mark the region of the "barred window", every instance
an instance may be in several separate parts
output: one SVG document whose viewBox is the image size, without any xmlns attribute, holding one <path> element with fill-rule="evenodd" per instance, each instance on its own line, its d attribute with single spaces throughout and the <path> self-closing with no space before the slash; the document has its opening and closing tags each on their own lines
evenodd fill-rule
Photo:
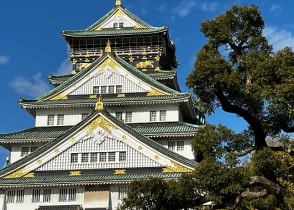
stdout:
<svg viewBox="0 0 294 210">
<path fill-rule="evenodd" d="M 50 126 L 54 125 L 54 115 L 48 115 L 47 118 L 47 125 Z"/>
<path fill-rule="evenodd" d="M 126 161 L 126 152 L 119 152 L 119 160 L 120 162 L 125 161 Z"/>
<path fill-rule="evenodd" d="M 101 94 L 103 94 L 107 93 L 107 86 L 101 86 Z"/>
<path fill-rule="evenodd" d="M 89 162 L 89 154 L 87 153 L 82 153 L 81 160 L 82 163 Z"/>
<path fill-rule="evenodd" d="M 30 147 L 22 147 L 21 150 L 21 156 L 24 156 L 29 154 L 30 152 Z"/>
<path fill-rule="evenodd" d="M 16 191 L 12 190 L 8 190 L 10 191 L 7 191 L 7 199 L 6 197 L 7 203 L 14 203 L 15 201 L 15 197 Z"/>
<path fill-rule="evenodd" d="M 17 190 L 16 193 L 16 203 L 23 203 L 24 201 L 24 190 Z"/>
<path fill-rule="evenodd" d="M 66 202 L 67 201 L 67 197 L 68 189 L 66 188 L 62 188 L 64 189 L 60 189 L 59 196 L 59 202 Z"/>
<path fill-rule="evenodd" d="M 99 161 L 102 162 L 106 162 L 106 152 L 103 152 L 99 153 Z"/>
<path fill-rule="evenodd" d="M 108 90 L 109 88 L 108 92 L 110 93 L 114 93 L 115 92 L 115 88 L 114 90 L 115 86 L 109 86 Z"/>
<path fill-rule="evenodd" d="M 119 187 L 119 200 L 120 200 L 124 199 L 127 195 L 128 187 L 124 186 L 123 187 Z"/>
<path fill-rule="evenodd" d="M 174 151 L 175 151 L 175 142 L 173 141 L 169 141 L 168 144 L 168 149 Z"/>
<path fill-rule="evenodd" d="M 184 149 L 184 141 L 178 141 L 177 144 L 177 150 L 179 151 L 183 151 Z"/>
<path fill-rule="evenodd" d="M 153 111 L 150 111 L 150 121 L 153 122 L 151 121 L 156 121 L 157 115 L 155 110 L 151 110 Z"/>
<path fill-rule="evenodd" d="M 90 156 L 90 162 L 97 162 L 98 158 L 98 154 L 96 153 L 91 153 Z"/>
<path fill-rule="evenodd" d="M 57 119 L 57 125 L 63 125 L 64 123 L 64 114 L 58 114 Z"/>
<path fill-rule="evenodd" d="M 122 112 L 116 112 L 115 115 L 117 119 L 123 121 L 122 114 Z"/>
<path fill-rule="evenodd" d="M 34 189 L 32 193 L 32 203 L 39 203 L 40 201 L 41 194 L 41 190 L 39 189 Z"/>
<path fill-rule="evenodd" d="M 160 121 L 166 121 L 166 110 L 160 110 Z"/>
<path fill-rule="evenodd" d="M 99 94 L 99 86 L 93 86 L 93 94 Z"/>
<path fill-rule="evenodd" d="M 68 191 L 68 201 L 76 201 L 76 188 L 69 188 Z"/>
<path fill-rule="evenodd" d="M 78 153 L 72 153 L 71 156 L 71 163 L 78 163 Z"/>
<path fill-rule="evenodd" d="M 132 112 L 128 111 L 127 113 L 126 111 L 125 121 L 128 122 L 132 122 Z"/>
<path fill-rule="evenodd" d="M 115 161 L 115 152 L 109 152 L 108 155 L 108 161 L 112 162 Z"/>
<path fill-rule="evenodd" d="M 43 202 L 46 203 L 50 202 L 51 200 L 51 189 L 44 189 L 43 194 Z"/>
<path fill-rule="evenodd" d="M 122 85 L 116 85 L 116 93 L 122 93 Z"/>
</svg>

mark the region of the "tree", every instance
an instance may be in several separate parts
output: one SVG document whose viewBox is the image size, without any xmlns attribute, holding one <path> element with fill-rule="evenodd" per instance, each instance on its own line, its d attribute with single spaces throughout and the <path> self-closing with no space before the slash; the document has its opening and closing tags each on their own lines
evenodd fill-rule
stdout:
<svg viewBox="0 0 294 210">
<path fill-rule="evenodd" d="M 207 125 L 196 132 L 195 140 L 193 143 L 194 152 L 201 153 L 202 158 L 193 173 L 195 180 L 195 186 L 206 201 L 213 201 L 218 208 L 248 210 L 252 208 L 266 210 L 279 208 L 284 209 L 293 209 L 294 201 L 294 179 L 293 175 L 294 163 L 294 159 L 287 151 L 275 151 L 270 148 L 264 148 L 252 153 L 253 149 L 251 146 L 252 139 L 245 130 L 243 133 L 237 133 L 221 125 L 216 126 L 212 125 Z"/>
<path fill-rule="evenodd" d="M 243 118 L 247 122 L 254 137 L 254 145 L 257 150 L 267 146 L 266 141 L 266 136 L 277 134 L 282 131 L 289 132 L 294 132 L 294 54 L 291 49 L 287 47 L 275 53 L 273 52 L 272 47 L 263 35 L 264 22 L 257 6 L 248 6 L 240 7 L 235 5 L 231 9 L 211 20 L 204 21 L 201 26 L 201 31 L 207 39 L 207 41 L 199 52 L 198 52 L 194 70 L 188 75 L 186 83 L 193 91 L 196 95 L 201 106 L 208 114 L 212 113 L 217 107 L 221 107 L 224 111 L 235 114 Z"/>
<path fill-rule="evenodd" d="M 172 180 L 166 181 L 160 178 L 152 178 L 144 180 L 135 180 L 131 183 L 129 191 L 127 197 L 123 199 L 122 205 L 120 208 L 121 210 L 128 209 L 169 210 L 176 210 L 192 208 L 198 204 L 203 202 L 202 197 L 198 192 L 195 187 L 195 180 L 192 174 L 185 174 L 178 180 Z"/>
</svg>

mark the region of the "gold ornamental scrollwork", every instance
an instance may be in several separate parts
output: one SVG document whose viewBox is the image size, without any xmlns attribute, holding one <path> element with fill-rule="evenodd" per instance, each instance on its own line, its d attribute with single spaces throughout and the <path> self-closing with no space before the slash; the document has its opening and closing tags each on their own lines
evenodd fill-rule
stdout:
<svg viewBox="0 0 294 210">
<path fill-rule="evenodd" d="M 147 93 L 147 96 L 161 96 L 166 95 L 164 93 L 158 90 L 152 89 Z"/>
<path fill-rule="evenodd" d="M 56 96 L 50 99 L 51 100 L 57 100 L 68 99 L 66 94 L 65 93 L 61 93 Z"/>
<path fill-rule="evenodd" d="M 98 68 L 101 72 L 102 71 L 106 68 L 105 67 L 109 66 L 111 69 L 116 69 L 118 66 L 116 62 L 112 59 L 111 58 L 107 58 Z"/>
<path fill-rule="evenodd" d="M 165 166 L 163 169 L 163 173 L 176 172 L 184 173 L 191 172 L 192 170 L 177 163 L 173 162 L 171 163 L 173 164 Z"/>
<path fill-rule="evenodd" d="M 26 174 L 30 172 L 28 171 L 23 168 L 20 169 L 12 173 L 7 176 L 3 177 L 6 178 L 18 178 L 22 177 Z"/>
<path fill-rule="evenodd" d="M 94 130 L 99 127 L 103 128 L 104 130 L 110 134 L 111 134 L 111 129 L 117 129 L 117 127 L 113 124 L 101 116 L 99 116 L 87 126 L 87 135 L 89 135 Z"/>
</svg>

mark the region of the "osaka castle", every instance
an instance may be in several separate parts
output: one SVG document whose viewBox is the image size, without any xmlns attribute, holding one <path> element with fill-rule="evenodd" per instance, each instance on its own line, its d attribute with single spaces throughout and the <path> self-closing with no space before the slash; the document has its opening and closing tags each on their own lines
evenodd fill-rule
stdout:
<svg viewBox="0 0 294 210">
<path fill-rule="evenodd" d="M 11 152 L 6 164 L 0 171 L 0 206 L 5 210 L 113 210 L 119 208 L 123 198 L 127 195 L 129 184 L 134 180 L 158 177 L 166 180 L 177 179 L 184 173 L 190 173 L 197 164 L 191 145 L 196 130 L 205 123 L 203 115 L 196 106 L 190 93 L 181 93 L 177 78 L 177 62 L 174 43 L 170 40 L 168 27 L 155 27 L 148 24 L 126 9 L 120 0 L 116 0 L 113 7 L 110 11 L 87 28 L 80 30 L 63 30 L 62 35 L 69 49 L 69 59 L 72 63 L 72 71 L 65 75 L 49 75 L 48 80 L 52 85 L 52 89 L 35 99 L 20 99 L 18 104 L 36 120 L 34 127 L 8 133 L 0 134 L 0 145 Z"/>
</svg>

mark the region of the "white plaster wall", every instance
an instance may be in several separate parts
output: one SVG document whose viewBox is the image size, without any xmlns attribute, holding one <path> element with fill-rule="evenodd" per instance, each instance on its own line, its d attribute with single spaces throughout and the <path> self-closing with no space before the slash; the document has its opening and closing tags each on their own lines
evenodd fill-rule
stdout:
<svg viewBox="0 0 294 210">
<path fill-rule="evenodd" d="M 32 144 L 25 144 L 12 146 L 10 157 L 10 163 L 16 162 L 16 161 L 20 159 L 24 157 L 24 156 L 22 157 L 21 154 L 21 147 L 29 147 L 34 146 L 39 147 L 43 145 L 42 143 L 36 143 Z"/>
<path fill-rule="evenodd" d="M 173 151 L 175 152 L 189 159 L 190 159 L 194 160 L 195 158 L 194 157 L 194 153 L 192 149 L 192 147 L 193 137 L 189 138 L 179 139 L 161 140 L 156 141 L 165 147 L 168 148 L 168 142 L 171 141 L 184 141 L 184 150 L 182 151 L 177 151 L 177 149 Z"/>
<path fill-rule="evenodd" d="M 54 125 L 57 125 L 57 115 L 60 114 L 64 114 L 64 125 L 74 125 L 81 121 L 82 113 L 91 113 L 93 112 L 89 109 L 51 109 L 47 110 L 43 109 L 41 110 L 37 110 L 36 114 L 36 118 L 35 125 L 37 127 L 47 126 L 47 117 L 50 113 L 51 114 L 55 115 L 55 120 Z"/>
<path fill-rule="evenodd" d="M 22 203 L 10 203 L 6 204 L 7 208 L 7 210 L 31 210 L 38 209 L 39 206 L 44 206 L 51 205 L 49 206 L 56 205 L 79 205 L 84 203 L 84 189 L 83 187 L 79 187 L 78 189 L 77 187 L 76 201 L 70 202 L 59 202 L 59 188 L 55 188 L 51 189 L 51 202 L 45 203 L 32 203 L 32 190 L 34 189 L 25 189 L 24 196 L 24 202 Z"/>
<path fill-rule="evenodd" d="M 123 114 L 123 119 L 125 119 L 125 113 L 131 110 L 132 114 L 132 122 L 129 123 L 145 123 L 150 122 L 150 111 L 157 111 L 157 120 L 154 122 L 159 122 L 160 110 L 166 110 L 166 122 L 175 122 L 179 121 L 179 109 L 178 105 L 174 104 L 176 105 L 167 105 L 147 106 L 141 106 L 126 108 L 118 108 L 112 109 L 114 108 L 108 108 L 107 110 L 114 116 L 115 116 L 115 112 L 122 112 Z"/>
</svg>

